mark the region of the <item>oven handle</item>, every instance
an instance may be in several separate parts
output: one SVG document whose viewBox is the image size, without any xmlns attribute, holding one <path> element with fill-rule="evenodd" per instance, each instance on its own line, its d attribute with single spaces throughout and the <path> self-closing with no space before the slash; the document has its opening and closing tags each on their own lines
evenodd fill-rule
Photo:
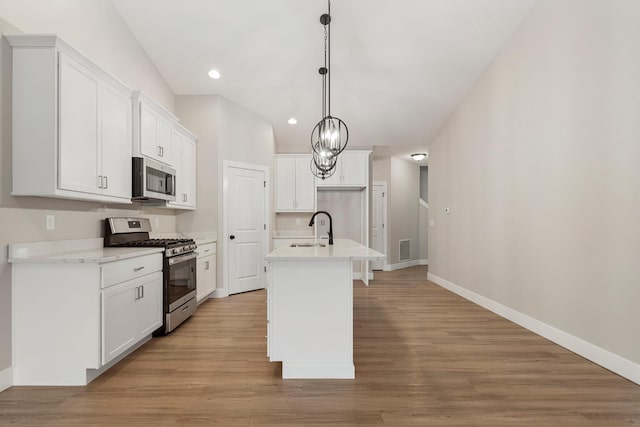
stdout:
<svg viewBox="0 0 640 427">
<path fill-rule="evenodd" d="M 195 252 L 191 253 L 170 258 L 169 259 L 168 261 L 169 265 L 174 265 L 174 264 L 190 260 L 196 258 L 198 254 Z"/>
</svg>

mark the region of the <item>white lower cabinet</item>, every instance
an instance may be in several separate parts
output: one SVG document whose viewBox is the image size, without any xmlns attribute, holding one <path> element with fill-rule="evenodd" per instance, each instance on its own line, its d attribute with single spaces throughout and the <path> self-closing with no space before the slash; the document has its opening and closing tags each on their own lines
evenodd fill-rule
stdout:
<svg viewBox="0 0 640 427">
<path fill-rule="evenodd" d="M 200 245 L 198 248 L 199 255 L 197 259 L 197 277 L 196 281 L 197 285 L 197 301 L 199 303 L 209 296 L 215 291 L 216 287 L 216 243 L 209 243 L 211 244 Z"/>
<path fill-rule="evenodd" d="M 85 385 L 138 344 L 150 336 L 153 331 L 162 325 L 163 308 L 162 253 L 150 253 L 107 263 L 94 259 L 84 260 L 73 253 L 73 261 L 46 260 L 12 263 L 12 293 L 13 385 Z"/>
<path fill-rule="evenodd" d="M 102 363 L 107 364 L 140 340 L 162 326 L 162 272 L 157 272 L 149 275 L 112 286 L 102 291 Z"/>
</svg>

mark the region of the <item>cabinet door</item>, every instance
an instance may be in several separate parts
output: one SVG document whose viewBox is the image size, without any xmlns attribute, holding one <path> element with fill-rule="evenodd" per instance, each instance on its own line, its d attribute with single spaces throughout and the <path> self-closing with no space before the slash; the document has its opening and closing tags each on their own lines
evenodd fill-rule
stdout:
<svg viewBox="0 0 640 427">
<path fill-rule="evenodd" d="M 139 280 L 138 285 L 141 289 L 139 295 L 137 311 L 137 337 L 140 339 L 150 334 L 163 325 L 163 293 L 162 272 L 157 272 Z"/>
<path fill-rule="evenodd" d="M 296 158 L 295 162 L 295 208 L 299 211 L 309 211 L 311 212 L 315 210 L 315 180 L 310 168 L 311 157 Z"/>
<path fill-rule="evenodd" d="M 144 155 L 173 166 L 171 162 L 171 142 L 173 130 L 171 122 L 159 114 L 154 110 L 141 102 L 139 105 L 140 111 L 140 152 Z"/>
<path fill-rule="evenodd" d="M 323 180 L 320 178 L 316 178 L 316 182 L 317 186 L 335 186 L 341 184 L 341 177 L 342 153 L 338 157 L 333 175 Z"/>
<path fill-rule="evenodd" d="M 103 187 L 103 194 L 127 199 L 131 199 L 132 165 L 131 158 L 132 152 L 131 138 L 132 134 L 131 113 L 131 103 L 130 98 L 108 85 L 103 85 L 101 104 L 102 108 L 101 121 L 101 141 L 102 163 L 101 171 Z"/>
<path fill-rule="evenodd" d="M 173 135 L 172 151 L 173 149 L 172 157 L 175 162 L 176 176 L 176 200 L 170 203 L 171 205 L 178 206 L 184 206 L 185 182 L 185 175 L 182 163 L 183 155 L 183 150 L 182 135 L 178 132 L 174 130 Z"/>
<path fill-rule="evenodd" d="M 100 160 L 98 140 L 98 105 L 99 83 L 95 75 L 83 66 L 60 52 L 59 61 L 59 157 L 58 185 L 62 189 L 97 194 L 101 193 L 98 175 Z"/>
<path fill-rule="evenodd" d="M 177 165 L 172 158 L 172 149 L 173 127 L 173 123 L 168 119 L 161 115 L 157 115 L 157 124 L 158 128 L 157 133 L 158 138 L 157 143 L 161 148 L 159 160 L 173 166 Z"/>
<path fill-rule="evenodd" d="M 198 258 L 197 267 L 197 300 L 199 302 L 214 291 L 216 287 L 216 263 L 214 255 Z"/>
<path fill-rule="evenodd" d="M 296 169 L 296 163 L 294 158 L 276 158 L 276 211 L 291 211 L 295 209 L 295 191 Z"/>
<path fill-rule="evenodd" d="M 367 175 L 368 153 L 358 152 L 350 152 L 346 151 L 339 155 L 341 164 L 340 173 L 340 182 L 342 185 L 355 186 L 359 186 L 363 187 L 367 185 Z"/>
<path fill-rule="evenodd" d="M 185 206 L 192 208 L 196 208 L 196 179 L 197 175 L 196 170 L 196 142 L 188 138 L 183 137 L 181 154 L 182 153 L 181 163 L 183 172 L 183 189 L 185 196 L 184 202 Z"/>
<path fill-rule="evenodd" d="M 173 153 L 172 158 L 176 165 L 176 200 L 167 205 L 178 208 L 196 209 L 196 141 L 189 138 L 179 132 L 173 131 L 172 151 Z"/>
<path fill-rule="evenodd" d="M 102 291 L 102 365 L 106 364 L 125 351 L 137 341 L 136 325 L 137 319 L 137 288 L 139 281 L 133 280 L 113 286 Z"/>
</svg>

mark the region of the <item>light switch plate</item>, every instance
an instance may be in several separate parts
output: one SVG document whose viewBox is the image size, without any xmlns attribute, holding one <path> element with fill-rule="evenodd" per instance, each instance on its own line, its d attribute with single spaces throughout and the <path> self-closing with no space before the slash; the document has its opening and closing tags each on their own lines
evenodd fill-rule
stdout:
<svg viewBox="0 0 640 427">
<path fill-rule="evenodd" d="M 54 215 L 46 215 L 46 230 L 54 230 L 55 228 L 55 219 Z"/>
</svg>

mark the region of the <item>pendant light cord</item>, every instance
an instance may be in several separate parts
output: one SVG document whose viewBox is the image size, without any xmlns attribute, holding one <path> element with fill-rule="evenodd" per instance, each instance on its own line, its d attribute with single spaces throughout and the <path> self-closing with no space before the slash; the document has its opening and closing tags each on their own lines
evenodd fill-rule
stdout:
<svg viewBox="0 0 640 427">
<path fill-rule="evenodd" d="M 329 22 L 326 27 L 327 33 L 327 45 L 328 43 L 327 58 L 328 56 L 327 65 L 327 100 L 328 116 L 331 116 L 331 73 L 330 69 L 331 65 L 331 32 L 330 28 L 331 24 L 331 2 L 332 1 L 328 0 L 328 14 L 330 18 Z"/>
</svg>

